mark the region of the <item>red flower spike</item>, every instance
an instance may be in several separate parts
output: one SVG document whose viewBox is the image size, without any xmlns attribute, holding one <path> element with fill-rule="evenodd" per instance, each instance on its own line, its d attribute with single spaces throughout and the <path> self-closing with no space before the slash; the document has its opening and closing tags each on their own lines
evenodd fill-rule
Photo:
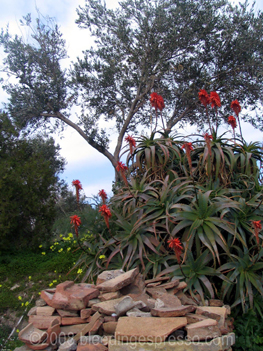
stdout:
<svg viewBox="0 0 263 351">
<path fill-rule="evenodd" d="M 221 103 L 219 95 L 215 92 L 210 92 L 210 99 L 211 107 L 214 108 L 221 107 Z"/>
<path fill-rule="evenodd" d="M 99 210 L 104 218 L 106 224 L 109 230 L 110 227 L 109 226 L 109 219 L 112 215 L 110 211 L 110 210 L 107 205 L 105 205 L 105 204 L 101 206 Z"/>
<path fill-rule="evenodd" d="M 157 112 L 157 110 L 158 108 L 161 112 L 162 110 L 165 106 L 164 101 L 162 96 L 157 94 L 158 93 L 154 92 L 152 94 L 151 92 L 150 98 L 150 102 L 152 106 L 153 107 L 154 107 Z"/>
<path fill-rule="evenodd" d="M 71 220 L 70 224 L 74 225 L 75 232 L 77 237 L 78 237 L 78 227 L 80 226 L 81 222 L 81 220 L 79 216 L 75 215 L 71 216 L 70 215 Z"/>
<path fill-rule="evenodd" d="M 187 158 L 189 164 L 190 170 L 191 173 L 192 171 L 192 167 L 191 156 L 191 152 L 193 149 L 192 143 L 190 142 L 186 142 L 182 145 L 182 149 L 185 149 Z"/>
<path fill-rule="evenodd" d="M 73 187 L 74 186 L 80 190 L 82 189 L 82 186 L 79 180 L 73 180 L 72 183 Z"/>
<path fill-rule="evenodd" d="M 254 228 L 254 232 L 258 246 L 260 244 L 259 239 L 259 232 L 262 228 L 261 221 L 252 221 L 252 224 Z"/>
<path fill-rule="evenodd" d="M 99 191 L 98 195 L 101 197 L 103 203 L 104 205 L 107 198 L 107 195 L 104 189 L 103 189 Z"/>
<path fill-rule="evenodd" d="M 124 163 L 123 163 L 119 161 L 120 162 L 117 162 L 116 170 L 119 172 L 123 172 L 129 169 L 128 168 Z"/>
<path fill-rule="evenodd" d="M 230 107 L 235 113 L 237 117 L 238 117 L 238 116 L 241 111 L 241 107 L 238 101 L 239 100 L 234 100 L 233 102 L 232 100 Z"/>
<path fill-rule="evenodd" d="M 206 107 L 208 107 L 206 106 L 210 103 L 210 99 L 208 94 L 206 90 L 202 89 L 201 88 L 198 94 L 200 102 Z"/>
<path fill-rule="evenodd" d="M 133 147 L 136 147 L 136 142 L 134 138 L 132 136 L 128 135 L 125 139 L 125 142 L 126 140 L 129 144 L 130 148 L 130 154 L 134 153 L 133 152 Z"/>
<path fill-rule="evenodd" d="M 234 132 L 234 130 L 237 126 L 236 118 L 233 116 L 229 116 L 228 119 L 228 124 L 231 125 L 231 126 L 233 130 Z"/>
<path fill-rule="evenodd" d="M 210 156 L 212 156 L 211 143 L 212 138 L 213 140 L 212 135 L 210 135 L 207 133 L 205 133 L 204 136 L 205 141 L 207 145 L 208 151 Z"/>
<path fill-rule="evenodd" d="M 182 263 L 181 262 L 181 257 L 180 257 L 182 253 L 183 249 L 183 247 L 181 243 L 179 238 L 174 238 L 176 239 L 172 239 L 167 241 L 169 245 L 169 248 L 172 248 L 174 250 L 178 264 Z"/>
<path fill-rule="evenodd" d="M 117 162 L 116 170 L 121 173 L 121 175 L 125 184 L 128 187 L 129 186 L 128 183 L 125 173 L 126 170 L 128 170 L 128 167 L 123 164 L 123 163 L 119 161 L 120 162 Z"/>
<path fill-rule="evenodd" d="M 76 195 L 77 203 L 79 203 L 79 190 L 83 189 L 82 188 L 82 186 L 79 180 L 73 180 L 72 183 L 73 187 L 74 185 L 76 189 Z"/>
</svg>

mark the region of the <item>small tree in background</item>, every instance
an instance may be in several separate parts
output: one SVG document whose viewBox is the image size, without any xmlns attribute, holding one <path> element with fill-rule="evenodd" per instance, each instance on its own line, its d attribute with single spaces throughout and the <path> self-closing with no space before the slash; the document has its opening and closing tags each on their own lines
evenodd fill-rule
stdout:
<svg viewBox="0 0 263 351">
<path fill-rule="evenodd" d="M 65 162 L 59 155 L 59 147 L 55 146 L 53 138 L 46 139 L 40 135 L 31 139 L 19 138 L 19 131 L 16 129 L 7 115 L 2 113 L 0 116 L 0 188 L 1 192 L 0 201 L 0 250 L 28 248 L 33 248 L 51 238 L 51 230 L 55 217 L 55 207 L 56 197 L 60 190 L 63 184 L 58 178 L 58 174 L 63 171 Z"/>
</svg>

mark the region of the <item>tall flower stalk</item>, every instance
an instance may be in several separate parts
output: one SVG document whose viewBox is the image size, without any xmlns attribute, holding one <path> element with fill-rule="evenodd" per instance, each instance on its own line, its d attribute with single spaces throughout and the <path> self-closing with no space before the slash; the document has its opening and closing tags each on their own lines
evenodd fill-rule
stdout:
<svg viewBox="0 0 263 351">
<path fill-rule="evenodd" d="M 190 174 L 192 174 L 192 165 L 191 156 L 191 152 L 193 149 L 192 143 L 190 142 L 186 142 L 182 145 L 182 149 L 185 149 L 188 162 L 190 170 Z"/>
<path fill-rule="evenodd" d="M 232 127 L 234 138 L 235 140 L 235 128 L 237 127 L 236 118 L 233 116 L 229 116 L 228 119 L 228 124 Z"/>
<path fill-rule="evenodd" d="M 82 186 L 79 180 L 73 180 L 72 183 L 73 186 L 75 186 L 76 192 L 76 199 L 78 207 L 79 207 L 79 191 L 82 190 Z"/>
<path fill-rule="evenodd" d="M 259 232 L 262 228 L 261 222 L 259 221 L 252 221 L 253 228 L 254 230 L 254 234 L 256 238 L 257 244 L 260 245 L 259 234 Z"/>
<path fill-rule="evenodd" d="M 205 109 L 206 109 L 206 113 L 209 126 L 210 132 L 212 135 L 212 130 L 211 123 L 208 112 L 208 107 L 207 107 L 210 103 L 210 99 L 209 95 L 205 89 L 200 89 L 199 94 L 198 92 L 199 99 L 202 105 L 204 105 Z"/>
<path fill-rule="evenodd" d="M 104 205 L 106 204 L 107 196 L 107 195 L 104 189 L 103 189 L 101 190 L 100 190 L 98 194 L 101 198 Z"/>
<path fill-rule="evenodd" d="M 169 248 L 173 249 L 175 253 L 176 258 L 179 265 L 181 271 L 184 276 L 186 276 L 185 275 L 182 269 L 181 264 L 181 255 L 183 251 L 183 247 L 181 243 L 179 238 L 175 238 L 167 241 L 168 245 L 169 243 Z"/>
<path fill-rule="evenodd" d="M 130 150 L 130 155 L 132 155 L 135 147 L 136 147 L 136 142 L 134 138 L 132 136 L 128 135 L 125 139 L 125 142 L 126 140 L 129 144 Z"/>
<path fill-rule="evenodd" d="M 235 113 L 237 117 L 239 125 L 240 134 L 242 139 L 243 139 L 241 127 L 241 123 L 240 121 L 239 114 L 241 111 L 241 107 L 238 101 L 239 100 L 234 100 L 233 102 L 232 100 L 230 107 Z"/>
<path fill-rule="evenodd" d="M 157 94 L 156 92 L 152 92 L 150 96 L 150 102 L 153 108 L 154 106 L 156 113 L 156 125 L 155 129 L 157 128 L 158 110 L 159 108 L 160 112 L 163 126 L 164 131 L 165 129 L 165 127 L 162 115 L 162 111 L 165 106 L 164 101 L 162 96 Z"/>
<path fill-rule="evenodd" d="M 129 186 L 126 176 L 125 172 L 128 170 L 128 167 L 121 162 L 119 161 L 117 164 L 116 168 L 117 172 L 119 172 L 120 173 L 123 180 L 126 186 L 129 187 Z"/>
<path fill-rule="evenodd" d="M 110 229 L 109 223 L 109 219 L 112 215 L 110 210 L 108 206 L 104 204 L 104 205 L 101 206 L 99 210 L 104 218 L 107 228 Z"/>
</svg>

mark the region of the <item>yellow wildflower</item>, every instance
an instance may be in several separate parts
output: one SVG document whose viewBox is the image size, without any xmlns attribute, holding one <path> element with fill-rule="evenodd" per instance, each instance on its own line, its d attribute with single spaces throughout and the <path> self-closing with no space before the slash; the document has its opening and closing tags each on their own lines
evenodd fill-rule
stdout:
<svg viewBox="0 0 263 351">
<path fill-rule="evenodd" d="M 22 297 L 20 296 L 17 297 L 19 298 L 17 299 L 22 300 Z"/>
<path fill-rule="evenodd" d="M 50 287 L 53 286 L 53 283 L 50 283 L 49 285 Z"/>
<path fill-rule="evenodd" d="M 99 259 L 103 259 L 107 256 L 104 255 L 101 255 L 100 254 Z"/>
<path fill-rule="evenodd" d="M 42 248 L 43 245 L 39 245 L 39 248 Z"/>
<path fill-rule="evenodd" d="M 78 269 L 77 274 L 80 274 L 84 271 L 82 269 Z"/>
<path fill-rule="evenodd" d="M 28 306 L 29 302 L 27 302 L 29 301 L 25 302 L 25 306 Z"/>
<path fill-rule="evenodd" d="M 46 252 L 42 252 L 42 255 L 46 255 Z"/>
</svg>

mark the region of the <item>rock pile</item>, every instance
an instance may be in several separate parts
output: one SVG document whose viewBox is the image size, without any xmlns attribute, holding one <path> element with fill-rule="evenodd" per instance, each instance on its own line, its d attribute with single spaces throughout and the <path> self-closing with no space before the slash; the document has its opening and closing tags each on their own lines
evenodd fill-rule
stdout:
<svg viewBox="0 0 263 351">
<path fill-rule="evenodd" d="M 98 276 L 96 285 L 88 284 L 75 284 L 71 281 L 67 281 L 60 284 L 54 289 L 46 289 L 41 292 L 41 298 L 36 301 L 36 305 L 28 312 L 29 324 L 19 333 L 19 337 L 25 344 L 22 350 L 94 351 L 159 350 L 176 350 L 180 351 L 192 350 L 208 351 L 230 350 L 234 342 L 233 321 L 228 317 L 231 308 L 224 306 L 221 300 L 209 300 L 203 305 L 198 295 L 192 297 L 182 291 L 187 287 L 186 283 L 178 280 L 171 280 L 168 276 L 145 280 L 136 268 L 125 273 L 121 270 L 106 271 Z"/>
</svg>

